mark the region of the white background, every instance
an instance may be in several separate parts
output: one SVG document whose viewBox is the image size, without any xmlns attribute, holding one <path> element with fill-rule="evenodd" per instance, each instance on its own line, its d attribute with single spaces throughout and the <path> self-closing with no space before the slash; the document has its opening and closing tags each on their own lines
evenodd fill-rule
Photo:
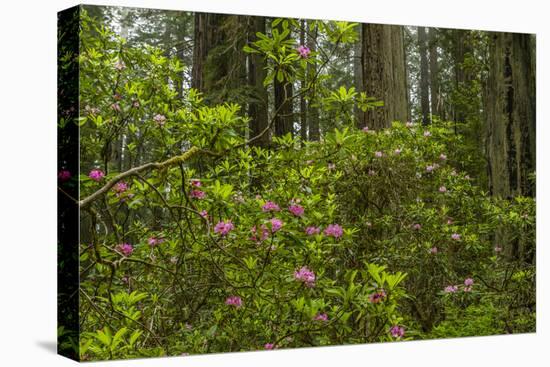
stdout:
<svg viewBox="0 0 550 367">
<path fill-rule="evenodd" d="M 0 15 L 0 233 L 0 366 L 69 366 L 75 363 L 55 355 L 56 316 L 56 12 L 78 3 L 62 0 L 22 1 L 7 0 L 2 2 Z M 300 363 L 315 366 L 355 365 L 414 366 L 535 366 L 548 365 L 550 340 L 549 309 L 549 251 L 545 248 L 548 239 L 549 189 L 548 167 L 544 164 L 549 152 L 549 125 L 544 123 L 548 116 L 550 51 L 550 29 L 545 1 L 473 0 L 438 1 L 416 0 L 371 1 L 333 0 L 191 0 L 153 1 L 122 0 L 100 2 L 105 5 L 120 5 L 230 13 L 348 20 L 386 23 L 529 32 L 537 35 L 537 162 L 538 255 L 537 334 L 447 340 L 244 353 L 99 363 L 93 366 L 182 366 L 292 366 Z"/>
</svg>

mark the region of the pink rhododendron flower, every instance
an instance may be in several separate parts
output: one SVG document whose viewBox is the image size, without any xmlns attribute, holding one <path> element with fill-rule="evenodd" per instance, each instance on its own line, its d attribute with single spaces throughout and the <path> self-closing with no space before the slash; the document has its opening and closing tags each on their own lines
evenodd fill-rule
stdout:
<svg viewBox="0 0 550 367">
<path fill-rule="evenodd" d="M 267 201 L 262 207 L 262 211 L 266 212 L 275 211 L 280 211 L 280 207 L 275 203 L 271 201 Z"/>
<path fill-rule="evenodd" d="M 362 131 L 365 132 L 369 132 L 369 130 L 368 126 L 366 126 L 362 128 Z"/>
<path fill-rule="evenodd" d="M 164 115 L 160 114 L 156 114 L 153 118 L 154 122 L 160 126 L 162 126 L 164 125 L 166 121 L 166 117 Z"/>
<path fill-rule="evenodd" d="M 128 185 L 127 183 L 123 181 L 118 181 L 113 188 L 113 192 L 114 191 L 118 194 L 120 194 L 124 192 L 128 189 Z"/>
<path fill-rule="evenodd" d="M 440 160 L 444 161 L 448 158 L 447 157 L 446 155 L 442 153 L 442 155 L 441 153 L 439 157 L 440 159 Z"/>
<path fill-rule="evenodd" d="M 99 169 L 95 169 L 91 170 L 88 176 L 89 176 L 89 178 L 97 182 L 101 181 L 105 175 L 103 171 Z"/>
<path fill-rule="evenodd" d="M 281 229 L 283 225 L 283 221 L 277 218 L 272 218 L 270 221 L 271 225 L 271 229 L 272 233 L 274 233 Z"/>
<path fill-rule="evenodd" d="M 226 236 L 230 231 L 234 229 L 234 226 L 231 220 L 226 220 L 228 221 L 221 221 L 216 224 L 214 228 L 214 232 L 222 236 Z"/>
<path fill-rule="evenodd" d="M 305 232 L 306 234 L 312 236 L 310 235 L 315 235 L 320 233 L 320 228 L 318 227 L 312 226 L 308 226 L 305 230 Z"/>
<path fill-rule="evenodd" d="M 58 172 L 58 178 L 61 182 L 65 182 L 69 180 L 72 176 L 70 172 L 71 171 L 66 170 L 62 170 Z"/>
<path fill-rule="evenodd" d="M 252 235 L 249 239 L 256 242 L 260 242 L 263 241 L 268 238 L 269 234 L 269 231 L 266 225 L 262 224 L 260 227 L 259 239 L 258 236 L 258 231 L 256 225 L 251 228 Z"/>
<path fill-rule="evenodd" d="M 160 244 L 164 241 L 164 239 L 155 237 L 151 237 L 148 239 L 148 243 L 150 247 L 154 247 Z"/>
<path fill-rule="evenodd" d="M 376 151 L 375 153 L 375 157 L 379 158 L 383 156 L 383 153 L 380 151 Z"/>
<path fill-rule="evenodd" d="M 426 167 L 426 171 L 428 172 L 432 172 L 434 170 L 434 166 L 433 165 L 429 165 Z"/>
<path fill-rule="evenodd" d="M 447 224 L 448 225 L 452 225 L 453 223 L 453 221 L 450 217 L 449 220 L 448 218 L 446 222 Z"/>
<path fill-rule="evenodd" d="M 439 192 L 443 193 L 447 192 L 447 190 L 445 186 L 441 186 L 439 189 Z"/>
<path fill-rule="evenodd" d="M 208 220 L 208 212 L 205 210 L 203 210 L 199 213 L 202 218 L 203 216 L 203 218 Z"/>
<path fill-rule="evenodd" d="M 451 236 L 451 240 L 452 239 L 456 241 L 459 241 L 461 239 L 461 235 L 457 233 L 453 233 Z"/>
<path fill-rule="evenodd" d="M 471 278 L 466 278 L 464 281 L 464 285 L 468 287 L 473 285 L 474 284 L 474 280 Z"/>
<path fill-rule="evenodd" d="M 133 253 L 133 249 L 134 250 L 132 245 L 128 243 L 124 243 L 116 246 L 116 250 L 121 253 L 125 256 L 127 257 L 131 255 Z"/>
<path fill-rule="evenodd" d="M 242 301 L 240 297 L 235 295 L 232 295 L 227 298 L 225 302 L 226 305 L 233 306 L 237 308 L 240 308 L 242 305 Z"/>
<path fill-rule="evenodd" d="M 268 350 L 272 350 L 276 348 L 274 343 L 267 343 L 264 345 L 264 349 Z"/>
<path fill-rule="evenodd" d="M 422 134 L 426 137 L 430 137 L 432 135 L 430 131 L 424 131 L 424 134 Z"/>
<path fill-rule="evenodd" d="M 458 291 L 458 287 L 455 285 L 450 285 L 446 287 L 445 286 L 444 292 L 447 293 L 454 293 Z"/>
<path fill-rule="evenodd" d="M 397 325 L 395 325 L 390 328 L 390 332 L 392 336 L 396 338 L 400 338 L 404 336 L 405 332 L 404 328 Z"/>
<path fill-rule="evenodd" d="M 304 209 L 303 207 L 299 205 L 293 204 L 288 207 L 288 210 L 294 215 L 300 217 L 304 214 Z"/>
<path fill-rule="evenodd" d="M 316 278 L 315 273 L 305 266 L 294 272 L 294 278 L 298 281 L 299 281 L 303 282 L 306 286 L 311 288 L 315 286 L 315 280 Z"/>
<path fill-rule="evenodd" d="M 190 194 L 190 197 L 196 199 L 204 199 L 206 195 L 207 194 L 203 191 L 199 190 L 192 190 Z"/>
<path fill-rule="evenodd" d="M 311 51 L 307 46 L 301 45 L 297 48 L 297 50 L 301 58 L 308 58 L 311 52 Z"/>
<path fill-rule="evenodd" d="M 412 225 L 412 228 L 415 230 L 420 230 L 422 226 L 421 225 L 421 224 L 416 223 Z"/>
<path fill-rule="evenodd" d="M 438 252 L 438 248 L 435 246 L 431 248 L 430 251 L 431 254 L 437 254 Z"/>
<path fill-rule="evenodd" d="M 383 301 L 386 296 L 385 289 L 384 291 L 383 289 L 369 295 L 369 302 L 376 304 L 377 304 Z"/>
<path fill-rule="evenodd" d="M 328 315 L 325 313 L 318 313 L 314 318 L 315 321 L 328 321 Z"/>
<path fill-rule="evenodd" d="M 191 179 L 190 182 L 191 186 L 196 187 L 200 187 L 202 186 L 202 182 L 198 179 Z"/>
<path fill-rule="evenodd" d="M 342 236 L 343 234 L 343 229 L 340 225 L 336 224 L 331 224 L 327 226 L 328 227 L 324 230 L 324 234 L 327 236 L 331 236 L 335 238 L 338 238 Z"/>
</svg>

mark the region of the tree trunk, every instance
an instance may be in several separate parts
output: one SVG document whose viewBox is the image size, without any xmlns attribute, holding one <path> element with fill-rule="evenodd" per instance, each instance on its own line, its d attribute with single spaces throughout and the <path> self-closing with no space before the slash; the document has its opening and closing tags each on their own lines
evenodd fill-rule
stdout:
<svg viewBox="0 0 550 367">
<path fill-rule="evenodd" d="M 427 36 L 425 27 L 417 27 L 418 33 L 418 40 L 420 59 L 420 76 L 419 91 L 421 107 L 422 121 L 422 125 L 428 125 L 431 121 L 430 117 L 429 86 L 429 74 L 427 52 Z"/>
<path fill-rule="evenodd" d="M 365 111 L 359 127 L 367 126 L 374 129 L 381 129 L 391 126 L 391 122 L 398 119 L 405 120 L 407 116 L 407 102 L 404 59 L 403 54 L 403 35 L 400 27 L 395 26 L 372 24 L 362 24 L 362 72 L 363 84 L 367 96 L 384 101 L 384 107 Z"/>
<path fill-rule="evenodd" d="M 487 87 L 486 116 L 487 130 L 487 153 L 489 161 L 489 176 L 490 190 L 493 195 L 504 197 L 510 197 L 518 195 L 534 196 L 536 186 L 528 180 L 528 175 L 535 171 L 535 72 L 532 62 L 532 43 L 531 36 L 524 34 L 496 33 L 491 35 L 490 70 Z"/>
<path fill-rule="evenodd" d="M 407 121 L 408 117 L 408 100 L 407 93 L 408 89 L 407 84 L 407 79 L 405 57 L 404 38 L 403 34 L 404 30 L 402 26 L 391 26 L 392 42 L 392 56 L 393 74 L 392 79 L 393 81 L 390 116 L 391 119 L 403 122 Z"/>
<path fill-rule="evenodd" d="M 439 85 L 439 79 L 438 48 L 437 35 L 437 29 L 433 28 L 429 28 L 428 32 L 429 46 L 429 65 L 430 85 L 431 107 L 431 114 L 440 117 L 438 118 L 444 119 L 444 117 L 440 94 Z"/>
<path fill-rule="evenodd" d="M 317 97 L 315 87 L 313 87 L 310 94 L 308 102 L 308 109 L 307 114 L 308 120 L 309 136 L 309 140 L 314 141 L 319 141 L 320 137 L 320 130 L 319 111 L 317 107 L 313 106 Z M 318 34 L 318 28 L 316 25 L 313 30 L 308 33 L 307 41 L 309 49 L 313 52 L 315 52 L 317 48 L 316 46 Z M 316 76 L 317 72 L 317 68 L 315 64 L 308 64 L 307 69 L 307 77 L 310 83 Z"/>
<path fill-rule="evenodd" d="M 362 75 L 362 71 L 361 56 L 362 45 L 361 41 L 362 37 L 361 27 L 357 27 L 358 37 L 358 41 L 354 44 L 353 55 L 353 63 L 354 81 L 354 85 L 357 92 L 361 92 L 364 91 Z M 362 113 L 361 109 L 354 105 L 354 113 L 357 126 L 362 119 Z"/>
<path fill-rule="evenodd" d="M 300 133 L 301 139 L 304 143 L 307 139 L 307 132 L 308 128 L 307 123 L 307 112 L 305 96 L 303 93 L 300 96 Z M 300 20 L 300 45 L 306 45 L 305 34 L 307 24 L 305 20 Z M 304 74 L 300 81 L 300 86 L 302 90 L 305 90 L 307 83 L 307 73 Z"/>
<path fill-rule="evenodd" d="M 268 94 L 263 82 L 266 76 L 265 62 L 262 56 L 258 54 L 248 54 L 248 72 L 249 84 L 252 88 L 253 94 L 249 103 L 248 113 L 251 119 L 250 124 L 250 137 L 254 137 L 258 135 L 266 129 L 268 125 Z M 248 18 L 249 26 L 248 39 L 249 43 L 255 41 L 257 32 L 266 33 L 266 22 L 265 17 L 253 16 Z M 263 146 L 269 144 L 269 134 L 265 133 L 262 137 L 254 142 L 254 145 Z"/>
<path fill-rule="evenodd" d="M 535 196 L 535 183 L 528 177 L 536 170 L 535 151 L 535 139 L 536 119 L 535 98 L 536 94 L 532 36 L 526 34 L 494 33 L 490 35 L 491 41 L 489 60 L 489 74 L 487 83 L 486 100 L 487 152 L 489 185 L 491 194 L 498 197 L 509 198 L 520 195 L 527 196 Z M 515 237 L 505 229 L 496 233 L 496 242 L 502 245 L 506 254 L 514 259 L 524 259 L 526 255 L 526 244 L 516 240 L 509 240 Z"/>
</svg>

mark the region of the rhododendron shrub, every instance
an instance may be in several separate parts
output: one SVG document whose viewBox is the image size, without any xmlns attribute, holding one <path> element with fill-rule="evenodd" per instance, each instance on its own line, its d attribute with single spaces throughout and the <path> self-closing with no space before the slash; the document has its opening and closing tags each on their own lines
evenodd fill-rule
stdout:
<svg viewBox="0 0 550 367">
<path fill-rule="evenodd" d="M 333 112 L 341 127 L 325 132 L 321 142 L 304 142 L 290 135 L 272 138 L 271 147 L 253 146 L 239 133 L 246 130 L 248 117 L 238 104 L 206 104 L 197 90 L 189 89 L 180 97 L 173 86 L 181 77 L 183 65 L 152 47 L 124 47 L 124 41 L 88 22 L 83 22 L 81 65 L 81 188 L 80 299 L 81 323 L 80 356 L 85 360 L 240 351 L 417 339 L 466 335 L 488 321 L 479 315 L 484 308 L 499 315 L 498 324 L 489 333 L 525 331 L 534 325 L 530 307 L 534 307 L 534 270 L 527 265 L 534 255 L 534 199 L 497 200 L 484 193 L 464 169 L 460 139 L 451 126 L 442 122 L 429 127 L 397 122 L 385 130 L 359 129 L 349 122 L 352 105 L 336 108 L 339 99 L 357 92 L 344 88 L 330 94 L 322 105 Z M 299 68 L 315 62 L 316 53 L 306 48 L 288 48 L 289 58 Z M 123 142 L 131 168 L 112 158 Z M 508 241 L 507 251 L 495 251 L 496 232 Z M 515 250 L 524 262 L 514 267 L 506 260 Z M 59 182 L 71 184 L 71 175 L 59 173 Z M 141 169 L 116 180 L 134 167 Z M 463 309 L 472 320 L 461 319 Z M 125 132 L 120 137 L 112 134 L 118 129 Z M 504 315 L 514 321 L 505 325 Z M 261 54 L 261 44 L 252 51 Z"/>
</svg>

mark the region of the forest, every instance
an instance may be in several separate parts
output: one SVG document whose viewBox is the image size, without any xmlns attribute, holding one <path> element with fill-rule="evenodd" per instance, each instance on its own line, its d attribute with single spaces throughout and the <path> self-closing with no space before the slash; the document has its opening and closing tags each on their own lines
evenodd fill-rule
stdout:
<svg viewBox="0 0 550 367">
<path fill-rule="evenodd" d="M 58 196 L 68 209 L 59 216 L 74 222 L 79 243 L 58 242 L 60 277 L 76 276 L 80 283 L 59 282 L 59 352 L 84 361 L 183 355 L 536 332 L 535 278 L 536 168 L 535 36 L 528 34 L 332 21 L 82 5 L 59 16 L 58 51 L 60 74 L 58 112 Z"/>
</svg>

